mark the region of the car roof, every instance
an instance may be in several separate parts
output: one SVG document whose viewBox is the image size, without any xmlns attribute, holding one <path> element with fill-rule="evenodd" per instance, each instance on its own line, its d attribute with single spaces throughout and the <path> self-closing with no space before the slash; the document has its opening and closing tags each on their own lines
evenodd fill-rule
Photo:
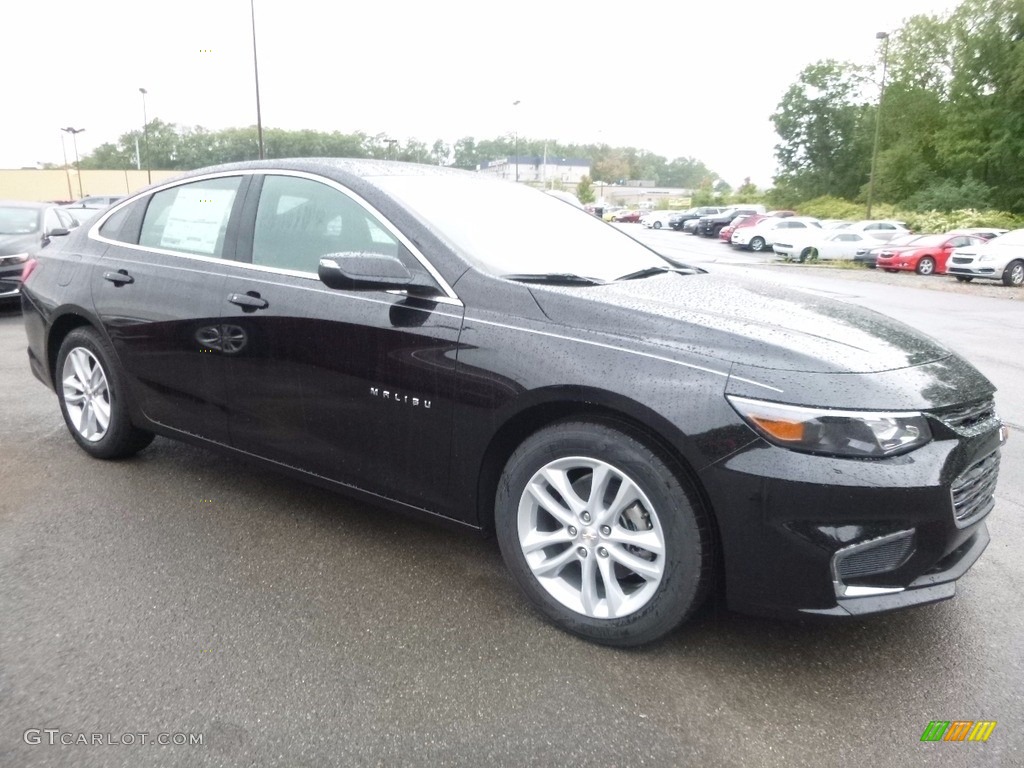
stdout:
<svg viewBox="0 0 1024 768">
<path fill-rule="evenodd" d="M 53 204 L 44 202 L 32 201 L 10 200 L 0 200 L 0 206 L 7 207 L 18 207 L 38 209 L 49 207 Z"/>
</svg>

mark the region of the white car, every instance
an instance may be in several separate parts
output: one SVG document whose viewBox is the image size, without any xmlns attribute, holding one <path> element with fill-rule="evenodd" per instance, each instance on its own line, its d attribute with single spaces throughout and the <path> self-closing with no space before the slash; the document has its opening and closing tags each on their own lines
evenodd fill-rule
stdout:
<svg viewBox="0 0 1024 768">
<path fill-rule="evenodd" d="M 837 225 L 836 229 L 848 232 L 862 232 L 877 241 L 889 241 L 895 237 L 912 233 L 903 222 L 892 220 L 861 220 L 849 224 Z"/>
<path fill-rule="evenodd" d="M 669 219 L 680 211 L 670 210 L 659 210 L 645 214 L 640 218 L 640 222 L 644 227 L 658 229 L 669 228 Z"/>
<path fill-rule="evenodd" d="M 785 235 L 792 231 L 820 231 L 820 225 L 817 219 L 809 217 L 791 217 L 783 218 L 771 217 L 762 220 L 752 226 L 737 228 L 732 234 L 730 240 L 732 245 L 748 248 L 753 251 L 759 252 L 773 246 L 777 237 Z"/>
<path fill-rule="evenodd" d="M 975 278 L 983 279 L 1000 280 L 1007 286 L 1020 287 L 1024 284 L 1024 229 L 1016 229 L 997 237 L 983 244 L 967 246 L 953 250 L 947 262 L 946 272 L 962 282 L 969 282 Z"/>
<path fill-rule="evenodd" d="M 853 260 L 859 250 L 871 245 L 877 245 L 879 241 L 867 233 L 843 230 L 824 230 L 816 233 L 808 230 L 802 234 L 797 230 L 790 230 L 778 238 L 773 247 L 775 253 L 787 259 L 802 262 L 810 260 Z"/>
</svg>

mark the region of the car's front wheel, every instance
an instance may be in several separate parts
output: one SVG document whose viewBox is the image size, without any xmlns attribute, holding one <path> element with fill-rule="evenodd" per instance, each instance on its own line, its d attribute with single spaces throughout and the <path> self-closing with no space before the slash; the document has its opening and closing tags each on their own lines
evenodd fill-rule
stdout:
<svg viewBox="0 0 1024 768">
<path fill-rule="evenodd" d="M 766 245 L 765 239 L 759 236 L 756 236 L 751 239 L 749 244 L 750 250 L 756 252 L 760 252 L 764 250 Z"/>
<path fill-rule="evenodd" d="M 930 275 L 934 274 L 936 265 L 935 260 L 929 256 L 923 256 L 918 262 L 916 268 L 916 272 L 921 275 Z"/>
<path fill-rule="evenodd" d="M 973 277 L 961 276 L 956 276 L 956 279 L 958 282 L 967 283 L 971 282 L 973 279 Z"/>
<path fill-rule="evenodd" d="M 804 263 L 810 261 L 816 261 L 818 257 L 818 250 L 813 247 L 809 247 L 802 250 L 799 257 L 799 262 Z"/>
<path fill-rule="evenodd" d="M 1002 281 L 1005 285 L 1015 287 L 1021 287 L 1024 283 L 1024 261 L 1016 260 L 1009 263 L 1002 275 Z"/>
<path fill-rule="evenodd" d="M 659 221 L 655 221 L 652 225 L 654 229 L 661 229 L 663 224 Z"/>
<path fill-rule="evenodd" d="M 496 496 L 495 525 L 503 557 L 519 586 L 542 614 L 562 628 L 596 642 L 623 647 L 649 643 L 680 625 L 699 605 L 707 592 L 712 555 L 708 524 L 697 497 L 666 461 L 631 434 L 604 423 L 574 421 L 555 424 L 532 435 L 519 446 L 505 467 Z"/>
<path fill-rule="evenodd" d="M 74 330 L 64 339 L 57 356 L 56 374 L 59 378 L 56 387 L 62 415 L 72 436 L 85 451 L 96 458 L 113 459 L 131 456 L 146 447 L 155 438 L 152 433 L 138 429 L 131 423 L 125 398 L 123 379 L 113 362 L 114 356 L 103 338 L 92 328 L 82 327 Z"/>
</svg>

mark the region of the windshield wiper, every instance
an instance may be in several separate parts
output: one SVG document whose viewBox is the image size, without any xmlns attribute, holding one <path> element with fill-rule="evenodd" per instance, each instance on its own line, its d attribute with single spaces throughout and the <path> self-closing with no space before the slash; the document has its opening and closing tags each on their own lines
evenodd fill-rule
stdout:
<svg viewBox="0 0 1024 768">
<path fill-rule="evenodd" d="M 571 273 L 536 273 L 532 274 L 507 274 L 502 276 L 506 279 L 526 283 L 541 283 L 559 285 L 603 285 L 604 281 L 591 277 L 583 276 Z"/>
<path fill-rule="evenodd" d="M 681 265 L 676 267 L 653 266 L 620 276 L 615 280 L 618 281 L 638 279 L 665 273 L 694 274 L 704 273 L 704 270 L 698 268 Z"/>
</svg>

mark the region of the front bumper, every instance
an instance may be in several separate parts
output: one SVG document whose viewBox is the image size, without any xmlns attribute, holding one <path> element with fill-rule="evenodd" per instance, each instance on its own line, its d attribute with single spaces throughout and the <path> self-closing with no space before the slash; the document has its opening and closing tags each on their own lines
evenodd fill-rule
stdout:
<svg viewBox="0 0 1024 768">
<path fill-rule="evenodd" d="M 955 583 L 981 555 L 990 540 L 985 521 L 992 508 L 1002 433 L 997 421 L 990 420 L 982 429 L 965 437 L 948 435 L 908 454 L 880 460 L 858 460 L 801 454 L 758 441 L 701 473 L 721 532 L 728 606 L 741 612 L 773 616 L 858 616 L 948 599 L 955 594 Z"/>
<path fill-rule="evenodd" d="M 958 264 L 952 263 L 952 259 L 947 263 L 946 274 L 956 276 L 963 276 L 986 279 L 1001 279 L 1003 273 L 1007 265 L 990 262 L 975 262 L 968 264 Z"/>
</svg>

